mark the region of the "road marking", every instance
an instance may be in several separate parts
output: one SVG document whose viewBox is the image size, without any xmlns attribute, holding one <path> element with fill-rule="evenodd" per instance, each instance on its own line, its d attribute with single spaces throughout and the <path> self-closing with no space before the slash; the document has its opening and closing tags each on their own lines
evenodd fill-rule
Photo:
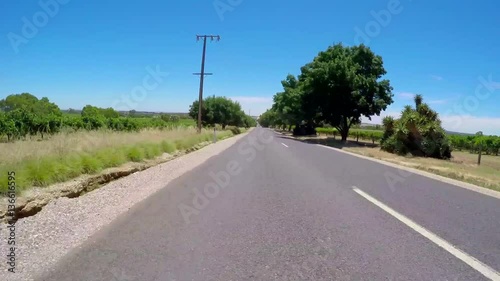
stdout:
<svg viewBox="0 0 500 281">
<path fill-rule="evenodd" d="M 414 222 L 410 219 L 394 210 L 356 187 L 352 187 L 354 191 L 378 207 L 385 211 L 417 232 L 445 250 L 482 274 L 486 277 L 492 280 L 500 280 L 500 273 L 491 268 L 480 261 L 459 249 L 430 231 Z"/>
<path fill-rule="evenodd" d="M 288 148 L 290 146 L 285 145 L 287 144 L 281 143 L 282 145 Z"/>
</svg>

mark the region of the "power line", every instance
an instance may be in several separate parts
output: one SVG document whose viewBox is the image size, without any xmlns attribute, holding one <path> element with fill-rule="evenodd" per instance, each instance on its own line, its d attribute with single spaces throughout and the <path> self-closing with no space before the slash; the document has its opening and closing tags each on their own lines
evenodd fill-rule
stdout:
<svg viewBox="0 0 500 281">
<path fill-rule="evenodd" d="M 204 79 L 206 75 L 214 75 L 211 73 L 205 73 L 205 66 L 206 50 L 206 46 L 207 38 L 211 38 L 211 41 L 215 40 L 220 41 L 220 36 L 218 35 L 197 35 L 197 41 L 199 41 L 202 37 L 203 39 L 203 51 L 202 55 L 201 72 L 199 73 L 194 73 L 194 75 L 199 75 L 200 77 L 199 101 L 198 118 L 198 133 L 201 133 L 202 125 L 202 109 L 203 95 L 203 91 Z"/>
</svg>

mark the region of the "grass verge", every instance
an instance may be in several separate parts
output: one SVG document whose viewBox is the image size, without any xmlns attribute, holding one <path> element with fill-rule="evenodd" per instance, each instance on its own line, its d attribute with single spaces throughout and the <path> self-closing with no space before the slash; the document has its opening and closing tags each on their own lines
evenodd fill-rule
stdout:
<svg viewBox="0 0 500 281">
<path fill-rule="evenodd" d="M 85 174 L 96 174 L 108 168 L 117 167 L 129 162 L 139 162 L 158 157 L 165 153 L 171 154 L 175 152 L 188 150 L 201 143 L 213 141 L 213 131 L 204 131 L 198 135 L 194 129 L 181 129 L 172 131 L 163 131 L 149 130 L 138 133 L 94 132 L 83 132 L 79 135 L 57 136 L 50 140 L 44 142 L 30 141 L 2 144 L 0 148 L 0 192 L 6 192 L 8 188 L 7 173 L 14 170 L 16 174 L 16 192 L 21 192 L 31 187 L 45 187 L 55 183 L 64 182 Z M 217 132 L 217 139 L 221 140 L 234 135 L 231 130 Z"/>
</svg>

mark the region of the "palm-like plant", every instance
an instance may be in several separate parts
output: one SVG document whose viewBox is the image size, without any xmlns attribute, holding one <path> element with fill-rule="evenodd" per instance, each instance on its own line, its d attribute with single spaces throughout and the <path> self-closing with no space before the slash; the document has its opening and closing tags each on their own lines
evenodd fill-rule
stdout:
<svg viewBox="0 0 500 281">
<path fill-rule="evenodd" d="M 423 100 L 423 99 L 422 95 L 418 94 L 414 97 L 414 99 L 416 108 L 418 111 L 419 106 L 422 104 Z"/>
<path fill-rule="evenodd" d="M 423 103 L 423 97 L 420 95 L 415 95 L 415 109 L 408 105 L 403 109 L 400 120 L 388 119 L 384 119 L 383 123 L 385 128 L 384 136 L 381 141 L 382 149 L 391 152 L 402 154 L 410 153 L 414 155 L 438 158 L 451 158 L 451 150 L 449 142 L 436 112 L 429 107 L 428 104 Z"/>
</svg>

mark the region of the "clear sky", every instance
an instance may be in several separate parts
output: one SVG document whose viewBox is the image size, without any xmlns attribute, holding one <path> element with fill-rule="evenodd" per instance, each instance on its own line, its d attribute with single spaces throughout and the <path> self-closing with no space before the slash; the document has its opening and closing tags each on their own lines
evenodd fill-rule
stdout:
<svg viewBox="0 0 500 281">
<path fill-rule="evenodd" d="M 383 58 L 394 89 L 395 101 L 383 115 L 397 115 L 404 105 L 411 103 L 412 94 L 420 93 L 440 114 L 446 129 L 473 133 L 480 130 L 486 133 L 500 135 L 500 2 L 495 0 L 462 1 L 400 0 L 327 0 L 305 1 L 223 0 L 196 1 L 144 0 L 139 1 L 109 0 L 1 0 L 0 6 L 0 98 L 15 93 L 29 92 L 39 97 L 47 96 L 62 108 L 82 108 L 85 104 L 129 110 L 187 112 L 189 106 L 198 96 L 199 78 L 192 73 L 200 71 L 202 43 L 196 41 L 196 34 L 219 34 L 222 41 L 208 44 L 206 71 L 215 74 L 206 78 L 205 95 L 222 95 L 239 100 L 247 113 L 258 115 L 271 106 L 273 94 L 281 90 L 280 82 L 288 73 L 299 74 L 301 66 L 311 61 L 318 52 L 337 42 L 351 45 L 364 42 Z M 379 123 L 381 117 L 376 117 L 366 122 Z"/>
</svg>

